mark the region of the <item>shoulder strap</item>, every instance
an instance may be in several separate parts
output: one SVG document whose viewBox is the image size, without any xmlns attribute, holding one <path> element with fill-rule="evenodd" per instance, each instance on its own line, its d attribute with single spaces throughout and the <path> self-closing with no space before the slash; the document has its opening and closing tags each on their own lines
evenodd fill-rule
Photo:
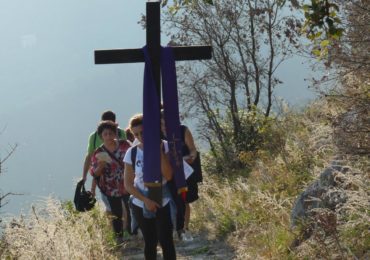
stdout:
<svg viewBox="0 0 370 260">
<path fill-rule="evenodd" d="M 117 162 L 118 162 L 119 165 L 123 168 L 124 168 L 124 163 L 118 159 L 117 160 L 116 156 L 113 155 L 115 154 L 113 154 L 103 145 L 100 147 L 106 152 L 107 152 L 110 157 Z"/>
<path fill-rule="evenodd" d="M 135 173 L 136 160 L 137 150 L 137 146 L 134 146 L 131 151 L 131 156 L 132 166 Z"/>
</svg>

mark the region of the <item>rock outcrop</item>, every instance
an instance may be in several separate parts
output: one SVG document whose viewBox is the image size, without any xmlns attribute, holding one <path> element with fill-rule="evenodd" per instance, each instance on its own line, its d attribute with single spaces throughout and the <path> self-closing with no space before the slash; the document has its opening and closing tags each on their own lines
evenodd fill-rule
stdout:
<svg viewBox="0 0 370 260">
<path fill-rule="evenodd" d="M 345 203 L 347 200 L 347 195 L 345 189 L 341 186 L 342 182 L 340 176 L 347 173 L 350 169 L 346 166 L 342 166 L 340 161 L 333 161 L 329 167 L 328 167 L 321 173 L 320 177 L 307 187 L 305 191 L 299 196 L 294 205 L 292 211 L 291 216 L 291 220 L 292 226 L 296 226 L 298 222 L 303 221 L 313 215 L 313 209 L 326 208 L 331 210 L 335 210 L 338 205 Z"/>
</svg>

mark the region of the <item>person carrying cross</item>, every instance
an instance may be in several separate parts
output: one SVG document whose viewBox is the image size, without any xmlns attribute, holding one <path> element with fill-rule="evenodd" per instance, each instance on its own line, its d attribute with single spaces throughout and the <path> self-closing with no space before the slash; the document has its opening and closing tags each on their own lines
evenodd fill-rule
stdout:
<svg viewBox="0 0 370 260">
<path fill-rule="evenodd" d="M 164 192 L 162 199 L 162 203 L 160 204 L 148 198 L 148 189 L 144 184 L 143 176 L 144 170 L 144 158 L 143 115 L 137 115 L 131 118 L 129 125 L 131 131 L 135 137 L 139 142 L 138 146 L 131 147 L 127 152 L 124 158 L 125 167 L 124 180 L 126 190 L 133 196 L 132 205 L 133 214 L 143 234 L 145 245 L 144 251 L 145 259 L 156 259 L 157 251 L 157 243 L 159 242 L 162 248 L 164 259 L 176 259 L 176 254 L 172 234 L 172 227 L 170 207 L 171 196 L 169 192 Z M 160 166 L 162 174 L 162 185 L 165 187 L 166 182 L 172 179 L 173 175 L 172 168 L 169 162 L 168 155 L 168 145 L 161 141 L 158 145 L 158 151 L 160 154 Z M 152 169 L 145 169 L 150 171 Z M 132 155 L 136 152 L 135 156 Z"/>
<path fill-rule="evenodd" d="M 160 47 L 160 1 L 146 3 L 146 44 L 145 48 L 126 50 L 95 50 L 95 64 L 131 63 L 138 62 L 145 62 L 143 112 L 146 118 L 145 124 L 131 124 L 131 130 L 140 142 L 136 149 L 144 148 L 143 126 L 146 128 L 145 135 L 146 142 L 145 155 L 145 162 L 139 168 L 136 161 L 134 165 L 129 155 L 133 148 L 126 153 L 125 160 L 125 181 L 126 189 L 136 197 L 136 209 L 134 205 L 134 213 L 140 217 L 144 212 L 148 213 L 144 206 L 149 207 L 149 213 L 156 213 L 154 219 L 156 225 L 167 217 L 166 208 L 167 195 L 162 193 L 163 185 L 161 180 L 171 179 L 173 174 L 160 169 L 171 166 L 177 174 L 173 175 L 178 193 L 184 195 L 187 189 L 185 178 L 186 172 L 181 169 L 187 165 L 183 160 L 179 143 L 180 139 L 176 75 L 175 60 L 211 59 L 212 55 L 212 46 L 204 46 Z M 149 236 L 150 232 L 143 232 L 145 242 L 146 254 L 152 257 L 146 259 L 155 259 L 156 241 L 160 242 L 164 251 L 165 259 L 175 259 L 176 255 L 173 246 L 172 229 L 168 229 L 167 221 L 164 221 L 165 230 L 158 230 L 158 236 Z M 168 135 L 168 150 L 166 142 L 160 141 L 160 110 L 159 105 L 161 97 L 161 77 L 162 73 L 163 85 L 163 97 L 165 108 L 166 127 Z M 139 219 L 138 223 L 144 227 L 148 220 Z M 156 147 L 159 145 L 165 148 L 164 152 Z M 171 156 L 168 160 L 166 150 L 170 151 Z M 146 169 L 145 174 L 143 168 L 145 164 Z M 190 171 L 194 171 L 189 165 Z M 170 240 L 164 239 L 163 235 Z M 151 238 L 150 242 L 145 239 Z M 144 191 L 144 195 L 139 191 Z"/>
</svg>

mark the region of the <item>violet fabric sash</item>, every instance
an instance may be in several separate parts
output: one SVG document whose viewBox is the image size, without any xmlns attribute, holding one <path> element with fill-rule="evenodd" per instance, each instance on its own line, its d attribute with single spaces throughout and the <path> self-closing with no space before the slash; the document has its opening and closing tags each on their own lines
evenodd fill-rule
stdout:
<svg viewBox="0 0 370 260">
<path fill-rule="evenodd" d="M 149 55 L 148 48 L 145 46 L 143 50 L 145 58 L 144 81 L 143 98 L 143 123 L 144 153 L 144 165 L 143 174 L 144 172 L 143 180 L 146 186 L 151 187 L 160 187 L 162 183 L 162 179 L 160 163 L 160 103 L 151 67 L 151 63 Z"/>
<path fill-rule="evenodd" d="M 173 169 L 175 183 L 179 193 L 187 191 L 187 187 L 184 172 L 182 150 L 182 143 L 180 126 L 178 102 L 177 79 L 175 61 L 172 49 L 171 47 L 166 47 L 161 49 L 161 64 L 163 95 L 164 119 L 165 119 L 167 140 L 169 145 L 170 157 L 171 165 Z"/>
<path fill-rule="evenodd" d="M 187 190 L 183 166 L 181 146 L 181 138 L 178 101 L 176 71 L 174 56 L 170 47 L 161 47 L 161 67 L 163 94 L 163 103 L 165 114 L 166 129 L 170 153 L 170 159 L 174 174 L 174 179 L 179 193 Z M 161 184 L 160 156 L 159 152 L 160 136 L 160 102 L 156 88 L 151 67 L 151 63 L 146 45 L 143 49 L 145 59 L 144 82 L 144 99 L 143 105 L 144 121 L 143 125 L 144 129 L 144 140 L 145 144 L 144 155 L 144 169 L 151 169 L 144 171 L 144 184 L 149 187 L 157 186 Z"/>
</svg>

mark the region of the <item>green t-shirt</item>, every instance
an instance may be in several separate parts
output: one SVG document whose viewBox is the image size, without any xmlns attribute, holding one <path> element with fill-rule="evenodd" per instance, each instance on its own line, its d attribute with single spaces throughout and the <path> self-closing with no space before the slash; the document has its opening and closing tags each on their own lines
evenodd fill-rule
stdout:
<svg viewBox="0 0 370 260">
<path fill-rule="evenodd" d="M 96 131 L 89 135 L 88 146 L 87 151 L 89 155 L 93 153 L 103 142 L 99 135 L 98 136 L 97 131 Z M 126 140 L 126 134 L 124 130 L 119 128 L 118 129 L 118 136 L 120 140 Z"/>
</svg>

